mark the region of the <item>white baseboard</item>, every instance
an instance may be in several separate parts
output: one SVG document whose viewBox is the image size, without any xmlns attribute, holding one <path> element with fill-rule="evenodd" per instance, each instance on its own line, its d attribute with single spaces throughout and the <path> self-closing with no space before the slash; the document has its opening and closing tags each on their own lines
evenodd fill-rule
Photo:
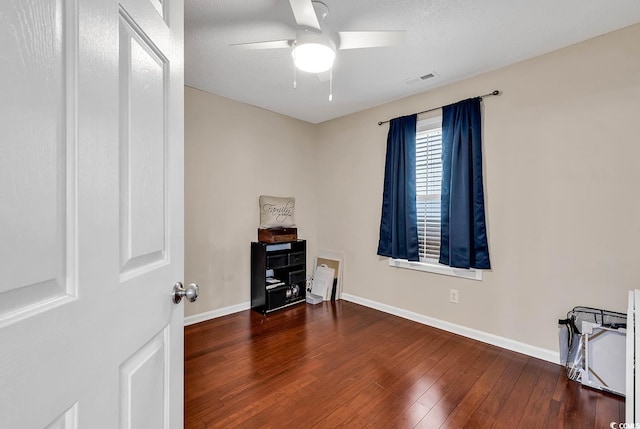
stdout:
<svg viewBox="0 0 640 429">
<path fill-rule="evenodd" d="M 246 302 L 238 304 L 218 309 L 190 316 L 184 318 L 184 326 L 188 326 L 197 323 L 220 317 L 250 309 L 250 302 Z"/>
<path fill-rule="evenodd" d="M 537 358 L 556 364 L 560 364 L 560 360 L 559 353 L 554 351 L 545 349 L 527 344 L 503 337 L 459 325 L 388 305 L 349 294 L 343 292 L 341 299 L 365 306 L 423 324 L 496 346 L 513 351 Z"/>
</svg>

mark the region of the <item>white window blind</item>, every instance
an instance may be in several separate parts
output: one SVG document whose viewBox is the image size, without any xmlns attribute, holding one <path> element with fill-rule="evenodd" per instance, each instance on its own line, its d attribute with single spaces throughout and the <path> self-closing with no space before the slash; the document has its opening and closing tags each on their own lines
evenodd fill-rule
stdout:
<svg viewBox="0 0 640 429">
<path fill-rule="evenodd" d="M 438 261 L 440 248 L 440 233 L 441 229 L 440 214 L 440 201 L 442 170 L 442 140 L 441 117 L 418 122 L 416 138 L 416 189 L 417 219 L 420 261 Z"/>
</svg>

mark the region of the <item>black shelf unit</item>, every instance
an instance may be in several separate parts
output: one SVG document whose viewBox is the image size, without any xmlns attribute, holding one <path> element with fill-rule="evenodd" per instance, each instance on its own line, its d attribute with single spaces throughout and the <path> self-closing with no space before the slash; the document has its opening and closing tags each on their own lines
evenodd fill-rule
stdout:
<svg viewBox="0 0 640 429">
<path fill-rule="evenodd" d="M 296 240 L 296 241 L 277 243 L 251 242 L 251 309 L 262 313 L 266 313 L 305 301 L 306 293 L 306 240 Z M 267 284 L 267 270 L 273 270 L 273 278 L 280 280 L 284 284 L 276 286 Z"/>
</svg>

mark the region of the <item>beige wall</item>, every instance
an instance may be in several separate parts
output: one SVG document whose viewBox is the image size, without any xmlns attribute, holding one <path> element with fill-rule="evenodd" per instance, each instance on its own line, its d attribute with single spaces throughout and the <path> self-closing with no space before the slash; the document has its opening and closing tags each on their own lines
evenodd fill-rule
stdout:
<svg viewBox="0 0 640 429">
<path fill-rule="evenodd" d="M 331 176 L 322 180 L 318 195 L 318 248 L 344 249 L 346 253 L 344 291 L 350 294 L 550 350 L 558 350 L 556 320 L 577 304 L 626 311 L 626 290 L 640 286 L 640 192 L 636 188 L 640 182 L 640 24 L 592 40 L 448 86 L 319 125 L 315 160 L 334 163 Z M 486 204 L 489 242 L 493 269 L 485 273 L 482 282 L 389 267 L 387 259 L 376 256 L 387 127 L 376 122 L 500 89 L 504 95 L 484 99 L 484 147 Z M 448 303 L 449 288 L 459 289 L 460 304 Z"/>
<path fill-rule="evenodd" d="M 259 222 L 258 195 L 292 196 L 296 198 L 295 217 L 300 238 L 308 239 L 310 263 L 315 252 L 316 236 L 316 202 L 312 189 L 314 185 L 313 172 L 310 168 L 313 152 L 314 125 L 187 87 L 185 91 L 185 281 L 199 283 L 201 291 L 198 301 L 185 307 L 185 314 L 189 316 L 248 302 L 250 298 L 250 242 L 256 240 Z"/>
<path fill-rule="evenodd" d="M 315 126 L 188 88 L 185 95 L 186 199 L 186 281 L 199 281 L 204 291 L 195 306 L 186 306 L 189 315 L 249 301 L 249 242 L 255 239 L 258 194 L 295 195 L 301 236 L 309 240 L 311 259 L 317 249 L 345 250 L 344 291 L 350 294 L 546 349 L 558 350 L 556 320 L 577 304 L 626 311 L 626 290 L 639 286 L 640 198 L 635 188 L 640 182 L 640 133 L 640 24 L 635 26 L 458 83 Z M 484 100 L 485 190 L 489 241 L 493 270 L 486 272 L 481 282 L 389 267 L 386 259 L 376 256 L 387 127 L 376 122 L 496 90 L 504 94 Z M 449 288 L 460 290 L 460 304 L 448 303 Z"/>
</svg>

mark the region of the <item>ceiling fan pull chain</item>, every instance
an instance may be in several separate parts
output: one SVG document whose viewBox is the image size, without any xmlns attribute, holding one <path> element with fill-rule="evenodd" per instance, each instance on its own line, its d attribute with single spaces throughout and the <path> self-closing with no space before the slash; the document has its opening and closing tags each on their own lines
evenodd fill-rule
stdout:
<svg viewBox="0 0 640 429">
<path fill-rule="evenodd" d="M 296 71 L 296 67 L 294 65 L 293 72 L 293 89 L 297 89 L 297 81 L 296 77 L 297 75 Z"/>
<path fill-rule="evenodd" d="M 332 75 L 333 77 L 332 67 L 329 71 L 330 75 L 329 76 L 329 101 L 332 101 Z"/>
<path fill-rule="evenodd" d="M 293 43 L 292 56 L 294 57 L 293 70 L 293 88 L 296 89 L 297 89 L 297 68 L 295 65 L 295 52 L 296 42 L 294 39 Z"/>
</svg>

